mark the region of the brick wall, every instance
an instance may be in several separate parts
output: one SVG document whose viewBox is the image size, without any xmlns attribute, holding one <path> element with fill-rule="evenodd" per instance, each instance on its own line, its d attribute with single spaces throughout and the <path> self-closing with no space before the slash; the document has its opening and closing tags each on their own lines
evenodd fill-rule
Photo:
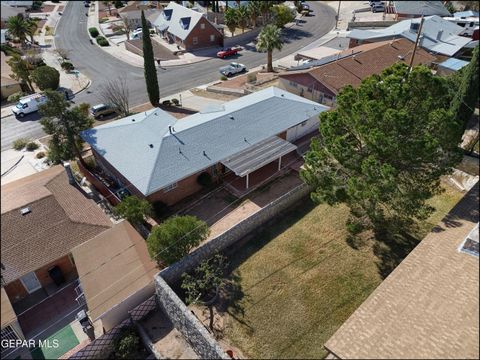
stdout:
<svg viewBox="0 0 480 360">
<path fill-rule="evenodd" d="M 6 285 L 5 286 L 4 288 L 12 304 L 28 296 L 28 293 L 23 285 L 19 279 L 16 280 Z"/>
<path fill-rule="evenodd" d="M 279 87 L 287 91 L 305 98 L 319 103 L 325 105 L 330 106 L 334 106 L 335 95 L 330 91 L 320 84 L 317 84 L 316 89 L 312 89 L 312 91 L 308 91 L 308 87 L 305 86 L 295 81 L 296 86 L 290 84 L 291 79 L 285 78 L 279 78 Z M 318 90 L 318 88 L 322 88 L 324 90 Z"/>
<path fill-rule="evenodd" d="M 212 47 L 223 47 L 223 36 L 206 18 L 202 17 L 196 25 L 194 29 L 190 32 L 189 36 L 184 40 L 184 46 L 186 50 L 198 49 Z M 215 36 L 213 43 L 210 39 L 210 34 Z M 197 38 L 197 42 L 195 45 L 193 39 L 195 37 Z M 203 29 L 201 28 L 202 24 L 206 27 Z"/>
</svg>

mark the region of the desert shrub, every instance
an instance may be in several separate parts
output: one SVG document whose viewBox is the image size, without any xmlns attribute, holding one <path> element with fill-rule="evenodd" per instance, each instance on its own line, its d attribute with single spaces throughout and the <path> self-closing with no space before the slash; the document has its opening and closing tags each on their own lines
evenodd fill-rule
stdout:
<svg viewBox="0 0 480 360">
<path fill-rule="evenodd" d="M 98 45 L 103 46 L 101 47 L 109 46 L 109 42 L 108 41 L 105 37 L 101 36 L 97 36 L 96 40 Z"/>
<path fill-rule="evenodd" d="M 23 95 L 23 93 L 21 92 L 17 92 L 12 94 L 7 98 L 8 103 L 9 102 L 18 102 L 19 100 Z"/>
<path fill-rule="evenodd" d="M 105 18 L 101 18 L 99 21 L 99 23 L 104 23 L 108 21 L 110 19 L 107 17 L 103 17 Z"/>
<path fill-rule="evenodd" d="M 114 1 L 114 7 L 117 8 L 117 9 L 122 7 L 125 6 L 123 2 L 121 1 Z"/>
<path fill-rule="evenodd" d="M 114 341 L 114 354 L 116 359 L 134 359 L 139 357 L 140 348 L 141 346 L 140 339 L 133 326 L 129 326 L 122 329 L 118 336 Z"/>
<path fill-rule="evenodd" d="M 27 151 L 33 151 L 39 148 L 39 145 L 35 142 L 32 141 L 32 142 L 27 143 L 26 148 Z"/>
<path fill-rule="evenodd" d="M 39 152 L 36 154 L 36 158 L 39 159 L 43 158 L 45 157 L 45 153 L 41 151 L 42 152 Z"/>
<path fill-rule="evenodd" d="M 171 101 L 173 104 L 177 106 L 178 104 L 179 106 L 179 100 L 175 98 L 174 97 Z"/>
<path fill-rule="evenodd" d="M 97 38 L 99 36 L 99 32 L 97 28 L 96 27 L 92 27 L 88 29 L 89 32 L 92 37 Z"/>
<path fill-rule="evenodd" d="M 163 102 L 162 100 L 162 105 L 167 106 L 171 106 L 172 104 L 173 103 L 169 100 L 164 100 Z"/>
<path fill-rule="evenodd" d="M 61 63 L 61 68 L 67 71 L 70 71 L 74 69 L 74 65 L 71 62 L 65 61 Z"/>
<path fill-rule="evenodd" d="M 28 139 L 21 138 L 16 140 L 13 143 L 13 149 L 19 151 L 26 147 L 28 143 Z"/>
<path fill-rule="evenodd" d="M 220 80 L 224 81 L 227 80 L 227 77 L 223 75 L 220 77 Z"/>
<path fill-rule="evenodd" d="M 255 73 L 251 73 L 247 75 L 247 82 L 250 83 L 254 83 L 257 79 L 257 75 Z"/>
<path fill-rule="evenodd" d="M 197 180 L 198 184 L 204 187 L 208 187 L 212 185 L 212 179 L 211 175 L 207 172 L 202 172 L 197 178 Z"/>
</svg>

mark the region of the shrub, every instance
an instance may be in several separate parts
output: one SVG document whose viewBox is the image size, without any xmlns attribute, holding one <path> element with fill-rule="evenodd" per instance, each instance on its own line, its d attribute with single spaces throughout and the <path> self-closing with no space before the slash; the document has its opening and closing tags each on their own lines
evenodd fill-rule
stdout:
<svg viewBox="0 0 480 360">
<path fill-rule="evenodd" d="M 52 89 L 53 90 L 57 89 L 59 85 L 60 74 L 54 67 L 46 66 L 41 66 L 32 71 L 32 75 L 31 76 L 32 80 L 36 83 L 40 90 Z"/>
<path fill-rule="evenodd" d="M 152 204 L 153 210 L 156 216 L 159 218 L 163 217 L 167 213 L 169 209 L 168 205 L 161 201 L 157 201 Z"/>
<path fill-rule="evenodd" d="M 74 65 L 71 62 L 65 61 L 61 63 L 61 68 L 67 71 L 71 71 L 74 69 Z"/>
<path fill-rule="evenodd" d="M 26 149 L 28 151 L 33 151 L 39 148 L 39 145 L 35 142 L 29 142 L 28 144 L 27 142 Z"/>
<path fill-rule="evenodd" d="M 43 152 L 39 152 L 36 154 L 36 158 L 39 159 L 43 158 L 45 157 L 45 153 Z"/>
<path fill-rule="evenodd" d="M 212 184 L 212 179 L 211 175 L 207 172 L 202 172 L 197 178 L 197 180 L 198 184 L 204 187 L 210 187 Z"/>
<path fill-rule="evenodd" d="M 179 100 L 175 98 L 174 97 L 171 101 L 174 105 L 178 106 L 179 104 Z"/>
<path fill-rule="evenodd" d="M 96 39 L 98 45 L 103 46 L 101 47 L 109 46 L 109 42 L 108 41 L 106 38 L 102 36 L 98 36 Z"/>
<path fill-rule="evenodd" d="M 28 143 L 28 139 L 21 138 L 16 140 L 13 143 L 13 149 L 19 151 L 26 147 Z"/>
<path fill-rule="evenodd" d="M 105 18 L 101 18 L 99 21 L 100 24 L 107 22 L 109 19 L 108 17 L 104 17 Z"/>
<path fill-rule="evenodd" d="M 17 48 L 9 46 L 8 44 L 2 44 L 0 45 L 0 49 L 5 55 L 9 56 L 13 56 L 14 54 L 21 55 L 23 54 L 21 50 Z"/>
<path fill-rule="evenodd" d="M 150 256 L 161 265 L 169 265 L 174 263 L 182 258 L 190 252 L 190 251 L 208 237 L 210 231 L 208 225 L 194 216 L 188 215 L 183 216 L 178 216 L 170 217 L 160 224 L 154 227 L 147 240 L 147 246 Z"/>
<path fill-rule="evenodd" d="M 8 103 L 9 102 L 18 102 L 19 100 L 23 95 L 23 93 L 21 92 L 17 92 L 12 94 L 7 98 Z"/>
<path fill-rule="evenodd" d="M 97 38 L 99 36 L 99 32 L 97 28 L 96 27 L 92 27 L 88 29 L 89 32 L 92 37 Z"/>
<path fill-rule="evenodd" d="M 141 224 L 143 221 L 145 216 L 150 215 L 152 211 L 152 206 L 147 200 L 141 199 L 136 196 L 129 196 L 122 200 L 122 202 L 115 206 L 114 210 L 115 214 L 124 218 L 133 224 Z"/>
<path fill-rule="evenodd" d="M 224 81 L 228 79 L 226 76 L 222 75 L 220 78 L 220 80 Z"/>
<path fill-rule="evenodd" d="M 118 336 L 114 341 L 114 354 L 116 359 L 133 359 L 138 358 L 140 347 L 140 339 L 134 328 L 131 325 L 122 329 Z"/>
<path fill-rule="evenodd" d="M 163 102 L 162 100 L 162 105 L 167 106 L 171 106 L 172 104 L 173 103 L 169 100 L 164 100 Z"/>
<path fill-rule="evenodd" d="M 123 7 L 124 5 L 125 4 L 121 1 L 114 1 L 114 7 L 118 9 L 119 8 Z"/>
<path fill-rule="evenodd" d="M 257 76 L 256 73 L 251 73 L 247 75 L 247 82 L 249 83 L 253 83 L 257 80 Z"/>
</svg>

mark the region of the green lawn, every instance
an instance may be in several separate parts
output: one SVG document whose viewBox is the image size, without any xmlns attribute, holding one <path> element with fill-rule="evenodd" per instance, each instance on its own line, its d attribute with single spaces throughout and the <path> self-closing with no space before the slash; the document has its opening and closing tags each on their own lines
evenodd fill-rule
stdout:
<svg viewBox="0 0 480 360">
<path fill-rule="evenodd" d="M 229 340 L 249 357 L 258 358 L 323 358 L 326 354 L 322 346 L 340 326 L 382 281 L 377 264 L 380 260 L 374 254 L 371 244 L 355 250 L 346 243 L 345 221 L 349 211 L 345 206 L 331 207 L 324 205 L 315 206 L 307 201 L 301 206 L 293 210 L 274 224 L 267 227 L 246 244 L 234 250 L 230 257 L 234 269 L 233 276 L 238 287 L 233 296 L 237 300 L 232 302 L 227 314 L 225 334 Z M 415 237 L 421 239 L 458 201 L 463 194 L 449 187 L 445 193 L 433 199 L 431 203 L 437 207 L 437 212 L 422 226 Z"/>
<path fill-rule="evenodd" d="M 47 339 L 52 346 L 48 347 L 38 347 L 32 350 L 31 353 L 33 359 L 57 359 L 68 351 L 75 347 L 79 342 L 70 325 L 66 326 L 51 336 Z M 53 345 L 54 343 L 53 341 L 55 338 L 58 342 L 58 346 L 56 349 Z"/>
</svg>

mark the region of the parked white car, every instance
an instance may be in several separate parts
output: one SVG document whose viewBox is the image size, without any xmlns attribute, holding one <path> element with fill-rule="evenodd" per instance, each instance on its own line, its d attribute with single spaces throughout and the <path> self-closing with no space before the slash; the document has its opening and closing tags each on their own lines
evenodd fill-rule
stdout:
<svg viewBox="0 0 480 360">
<path fill-rule="evenodd" d="M 38 106 L 46 103 L 47 99 L 46 95 L 38 94 L 31 95 L 20 98 L 19 102 L 11 109 L 14 115 L 21 118 L 28 114 L 33 112 L 38 111 Z"/>
<path fill-rule="evenodd" d="M 242 64 L 233 62 L 228 65 L 221 68 L 220 68 L 219 72 L 223 75 L 229 77 L 235 74 L 245 72 L 247 71 L 246 66 Z"/>
<path fill-rule="evenodd" d="M 130 40 L 139 39 L 143 38 L 142 37 L 142 29 L 140 28 L 135 30 L 131 33 L 130 38 Z"/>
</svg>

